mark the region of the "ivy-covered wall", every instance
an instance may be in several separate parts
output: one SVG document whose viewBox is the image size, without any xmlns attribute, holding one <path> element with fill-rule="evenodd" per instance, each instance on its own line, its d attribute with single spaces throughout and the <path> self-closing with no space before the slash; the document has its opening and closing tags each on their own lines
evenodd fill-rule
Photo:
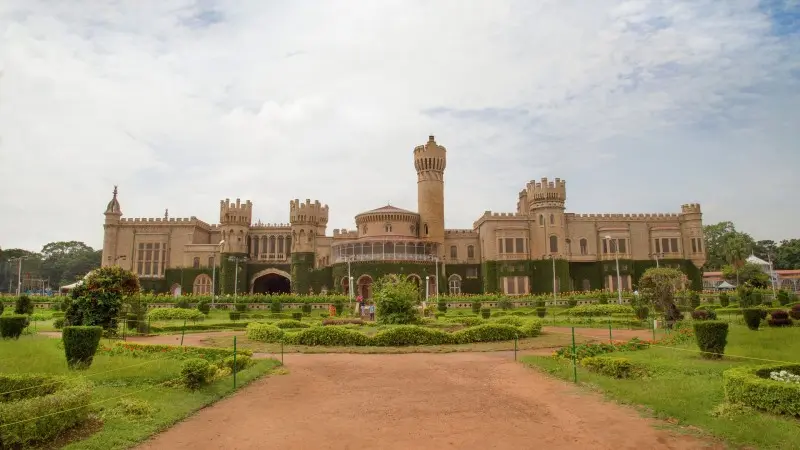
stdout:
<svg viewBox="0 0 800 450">
<path fill-rule="evenodd" d="M 483 288 L 483 293 L 500 293 L 498 276 L 497 273 L 497 261 L 486 261 L 481 264 L 481 272 Z"/>
<path fill-rule="evenodd" d="M 222 255 L 220 267 L 218 269 L 219 273 L 217 274 L 219 283 L 218 294 L 223 294 L 246 293 L 249 291 L 248 282 L 248 272 L 247 263 L 241 260 L 238 264 L 238 277 L 236 273 L 237 262 L 229 260 L 230 257 L 244 258 L 248 255 L 242 254 L 226 254 Z M 236 283 L 236 289 L 233 288 Z"/>
<path fill-rule="evenodd" d="M 315 256 L 313 252 L 296 252 L 291 255 L 292 262 L 291 267 L 291 289 L 293 293 L 300 294 L 309 294 L 309 290 L 312 286 L 312 273 L 314 266 L 314 262 Z"/>
<path fill-rule="evenodd" d="M 151 280 L 154 281 L 159 281 L 163 284 L 163 289 L 156 292 L 165 293 L 169 292 L 172 285 L 176 284 L 180 284 L 182 294 L 189 294 L 193 293 L 194 281 L 199 274 L 207 274 L 210 278 L 214 275 L 211 267 L 203 267 L 201 268 L 174 268 L 165 270 L 165 278 L 162 280 Z M 219 294 L 220 283 L 217 278 L 216 289 Z M 219 268 L 217 268 L 217 277 L 219 277 Z"/>
<path fill-rule="evenodd" d="M 547 260 L 488 261 L 483 263 L 482 268 L 484 269 L 483 278 L 484 293 L 501 293 L 503 289 L 502 278 L 514 276 L 528 276 L 531 294 L 553 293 L 553 261 Z M 570 285 L 570 266 L 566 260 L 555 260 L 555 266 L 556 278 L 562 290 L 568 290 Z"/>
<path fill-rule="evenodd" d="M 313 269 L 309 275 L 310 286 L 315 294 L 321 293 L 324 289 L 330 292 L 333 291 L 333 280 L 332 275 L 333 267 L 325 267 L 323 268 Z"/>
<path fill-rule="evenodd" d="M 594 262 L 572 262 L 570 265 L 570 272 L 573 282 L 573 290 L 584 290 L 583 280 L 589 280 L 590 287 L 589 290 L 595 290 L 602 289 L 604 286 L 600 263 Z"/>
<path fill-rule="evenodd" d="M 461 277 L 461 293 L 466 294 L 479 294 L 483 292 L 483 283 L 481 275 L 481 264 L 448 264 L 444 267 L 446 268 L 446 276 L 441 278 L 449 278 L 451 275 L 455 274 Z M 468 269 L 473 269 L 477 273 L 477 277 L 473 278 L 466 277 Z M 449 292 L 449 283 L 442 290 L 444 294 Z"/>
<path fill-rule="evenodd" d="M 696 267 L 690 260 L 672 259 L 663 259 L 659 261 L 659 267 L 668 267 L 677 269 L 686 274 L 690 284 L 689 288 L 698 291 L 702 291 L 703 287 L 703 275 L 702 270 Z M 635 261 L 635 271 L 632 276 L 634 286 L 638 285 L 639 280 L 647 269 L 656 267 L 655 261 L 647 260 Z"/>
</svg>

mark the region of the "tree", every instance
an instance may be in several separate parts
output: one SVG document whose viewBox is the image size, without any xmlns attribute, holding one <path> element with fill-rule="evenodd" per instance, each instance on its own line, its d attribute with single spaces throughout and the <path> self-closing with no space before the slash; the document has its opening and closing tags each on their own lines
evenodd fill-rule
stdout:
<svg viewBox="0 0 800 450">
<path fill-rule="evenodd" d="M 642 300 L 653 304 L 656 308 L 664 311 L 665 317 L 668 322 L 673 322 L 677 320 L 682 320 L 683 316 L 674 303 L 675 293 L 683 275 L 680 271 L 670 268 L 651 268 L 646 270 L 640 279 L 639 283 L 640 293 Z"/>
<path fill-rule="evenodd" d="M 59 241 L 48 243 L 42 248 L 43 264 L 43 276 L 49 279 L 51 283 L 58 285 L 68 284 L 80 279 L 92 270 L 100 267 L 102 251 L 94 249 L 82 242 L 76 241 Z"/>
<path fill-rule="evenodd" d="M 739 267 L 735 267 L 731 265 L 727 265 L 722 268 L 722 274 L 725 279 L 730 282 L 736 281 L 737 284 L 748 284 L 754 287 L 763 288 L 768 288 L 771 284 L 770 278 L 768 274 L 764 273 L 759 265 L 751 263 L 746 263 Z"/>
<path fill-rule="evenodd" d="M 706 247 L 707 261 L 705 265 L 705 270 L 720 270 L 726 263 L 730 265 L 732 257 L 742 260 L 750 254 L 755 243 L 752 237 L 746 233 L 738 232 L 733 223 L 728 221 L 710 225 L 704 226 L 704 234 L 706 242 Z M 740 257 L 740 253 L 745 255 Z"/>
<path fill-rule="evenodd" d="M 776 248 L 773 257 L 774 268 L 781 270 L 796 270 L 800 269 L 800 239 L 791 239 L 789 240 L 783 240 Z"/>
<path fill-rule="evenodd" d="M 749 236 L 742 234 L 732 234 L 727 237 L 723 244 L 724 252 L 727 262 L 734 267 L 736 274 L 737 285 L 739 281 L 739 270 L 744 264 L 745 260 L 752 250 L 751 238 Z"/>
<path fill-rule="evenodd" d="M 378 322 L 384 324 L 411 324 L 418 323 L 420 319 L 417 308 L 420 302 L 418 289 L 416 284 L 406 279 L 404 276 L 399 279 L 389 276 L 385 276 L 376 282 L 375 294 L 377 318 Z"/>
<path fill-rule="evenodd" d="M 66 321 L 71 325 L 93 326 L 98 325 L 113 333 L 116 329 L 116 321 L 120 314 L 124 302 L 140 293 L 140 285 L 138 277 L 133 272 L 125 270 L 117 266 L 107 266 L 94 271 L 78 286 L 71 293 L 73 300 L 65 315 Z"/>
<path fill-rule="evenodd" d="M 754 243 L 752 251 L 754 255 L 761 259 L 766 261 L 771 259 L 774 260 L 776 255 L 776 252 L 778 247 L 775 241 L 769 240 L 760 240 Z"/>
<path fill-rule="evenodd" d="M 0 291 L 4 292 L 15 293 L 18 282 L 17 280 L 20 267 L 17 258 L 22 257 L 21 270 L 23 279 L 34 278 L 40 278 L 41 264 L 41 254 L 18 248 L 11 248 L 13 249 L 0 250 Z"/>
</svg>

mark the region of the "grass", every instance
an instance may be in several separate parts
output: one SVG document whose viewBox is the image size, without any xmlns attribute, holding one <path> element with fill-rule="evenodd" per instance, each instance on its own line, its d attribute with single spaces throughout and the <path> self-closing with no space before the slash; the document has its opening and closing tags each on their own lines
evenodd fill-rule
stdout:
<svg viewBox="0 0 800 450">
<path fill-rule="evenodd" d="M 651 373 L 649 379 L 641 380 L 615 379 L 589 372 L 578 366 L 578 380 L 585 386 L 603 391 L 612 399 L 628 404 L 639 405 L 656 417 L 685 425 L 691 425 L 737 446 L 753 446 L 766 449 L 799 448 L 800 420 L 738 408 L 725 404 L 722 376 L 723 370 L 740 365 L 758 365 L 766 362 L 732 357 L 737 356 L 795 362 L 800 361 L 800 328 L 768 328 L 753 332 L 741 326 L 733 325 L 730 330 L 724 360 L 714 361 L 700 359 L 695 343 L 676 346 L 680 350 L 652 347 L 646 350 L 615 354 L 646 365 Z M 548 357 L 529 356 L 522 359 L 524 363 L 566 380 L 573 380 L 572 362 Z"/>
<path fill-rule="evenodd" d="M 97 355 L 90 369 L 80 372 L 70 371 L 66 365 L 61 340 L 35 336 L 24 336 L 17 341 L 0 341 L 0 372 L 13 373 L 39 373 L 86 376 L 94 383 L 92 395 L 92 419 L 83 427 L 73 430 L 58 443 L 48 443 L 47 447 L 55 446 L 70 449 L 116 449 L 127 448 L 168 427 L 203 407 L 212 403 L 233 392 L 232 377 L 225 377 L 197 391 L 190 391 L 183 388 L 162 386 L 165 382 L 178 378 L 181 368 L 181 361 L 170 359 L 161 360 L 115 356 Z M 238 388 L 268 373 L 279 365 L 278 360 L 256 360 L 254 365 L 236 374 Z"/>
<path fill-rule="evenodd" d="M 452 345 L 389 347 L 366 346 L 362 347 L 339 347 L 319 346 L 283 345 L 283 353 L 339 353 L 372 354 L 432 353 L 473 352 L 514 351 L 514 341 L 495 342 Z M 539 337 L 520 339 L 518 343 L 518 351 L 524 351 L 559 348 L 571 342 L 571 337 L 563 334 L 542 333 Z M 276 354 L 282 352 L 280 343 L 266 343 L 248 339 L 244 336 L 237 336 L 237 347 L 259 353 Z M 206 339 L 202 341 L 207 346 L 228 348 L 233 346 L 233 336 L 219 336 Z M 592 340 L 592 338 L 578 336 L 575 341 L 579 343 Z"/>
</svg>

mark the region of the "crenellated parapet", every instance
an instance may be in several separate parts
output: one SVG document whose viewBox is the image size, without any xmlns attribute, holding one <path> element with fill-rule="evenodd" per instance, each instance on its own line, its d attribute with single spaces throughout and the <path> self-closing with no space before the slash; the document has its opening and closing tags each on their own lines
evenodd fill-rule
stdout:
<svg viewBox="0 0 800 450">
<path fill-rule="evenodd" d="M 581 222 L 608 221 L 635 221 L 642 222 L 665 221 L 673 221 L 680 220 L 681 214 L 675 213 L 629 214 L 567 214 L 566 218 L 570 221 Z"/>
<path fill-rule="evenodd" d="M 304 203 L 297 199 L 290 201 L 290 221 L 291 225 L 305 225 L 324 226 L 328 223 L 329 205 L 323 205 L 320 201 L 316 200 L 312 203 L 310 199 L 306 199 Z"/>
<path fill-rule="evenodd" d="M 500 213 L 489 211 L 485 211 L 484 214 L 473 223 L 473 228 L 478 229 L 482 223 L 489 221 L 513 221 L 528 220 L 529 216 L 524 213 L 508 213 L 504 212 Z"/>
<path fill-rule="evenodd" d="M 218 229 L 220 225 L 214 224 L 209 224 L 201 220 L 194 216 L 187 218 L 121 218 L 119 222 L 122 225 L 130 226 L 145 225 L 154 226 L 152 225 L 173 226 L 183 226 L 192 225 L 210 231 Z"/>
<path fill-rule="evenodd" d="M 562 207 L 566 200 L 566 181 L 556 177 L 554 181 L 548 181 L 548 178 L 544 177 L 538 182 L 531 180 L 526 186 L 526 196 L 532 210 L 534 208 L 553 206 Z M 519 196 L 522 197 L 522 192 Z"/>
<path fill-rule="evenodd" d="M 252 219 L 252 202 L 248 200 L 243 203 L 238 197 L 234 203 L 229 200 L 231 199 L 220 200 L 220 223 L 224 225 L 232 225 L 249 226 Z"/>
<path fill-rule="evenodd" d="M 700 204 L 696 203 L 688 203 L 690 204 L 685 204 L 681 206 L 681 212 L 684 214 L 701 214 L 701 209 Z"/>
<path fill-rule="evenodd" d="M 445 236 L 451 238 L 472 237 L 476 238 L 480 235 L 476 230 L 468 229 L 445 229 Z"/>
<path fill-rule="evenodd" d="M 354 239 L 358 238 L 358 230 L 338 229 L 333 229 L 333 239 Z"/>
<path fill-rule="evenodd" d="M 446 168 L 446 148 L 436 143 L 435 137 L 431 135 L 426 144 L 415 147 L 413 152 L 414 156 L 414 165 L 417 172 L 419 181 L 430 180 L 442 181 L 444 172 Z"/>
</svg>

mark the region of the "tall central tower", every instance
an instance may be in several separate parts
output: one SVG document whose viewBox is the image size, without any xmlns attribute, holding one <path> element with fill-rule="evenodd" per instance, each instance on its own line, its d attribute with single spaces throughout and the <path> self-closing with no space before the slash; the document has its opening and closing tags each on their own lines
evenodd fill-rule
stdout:
<svg viewBox="0 0 800 450">
<path fill-rule="evenodd" d="M 436 143 L 434 136 L 429 136 L 428 142 L 424 145 L 415 147 L 414 152 L 414 163 L 418 178 L 418 211 L 421 223 L 419 225 L 420 237 L 438 244 L 437 254 L 441 259 L 444 255 L 444 173 L 446 166 L 446 148 Z"/>
</svg>

